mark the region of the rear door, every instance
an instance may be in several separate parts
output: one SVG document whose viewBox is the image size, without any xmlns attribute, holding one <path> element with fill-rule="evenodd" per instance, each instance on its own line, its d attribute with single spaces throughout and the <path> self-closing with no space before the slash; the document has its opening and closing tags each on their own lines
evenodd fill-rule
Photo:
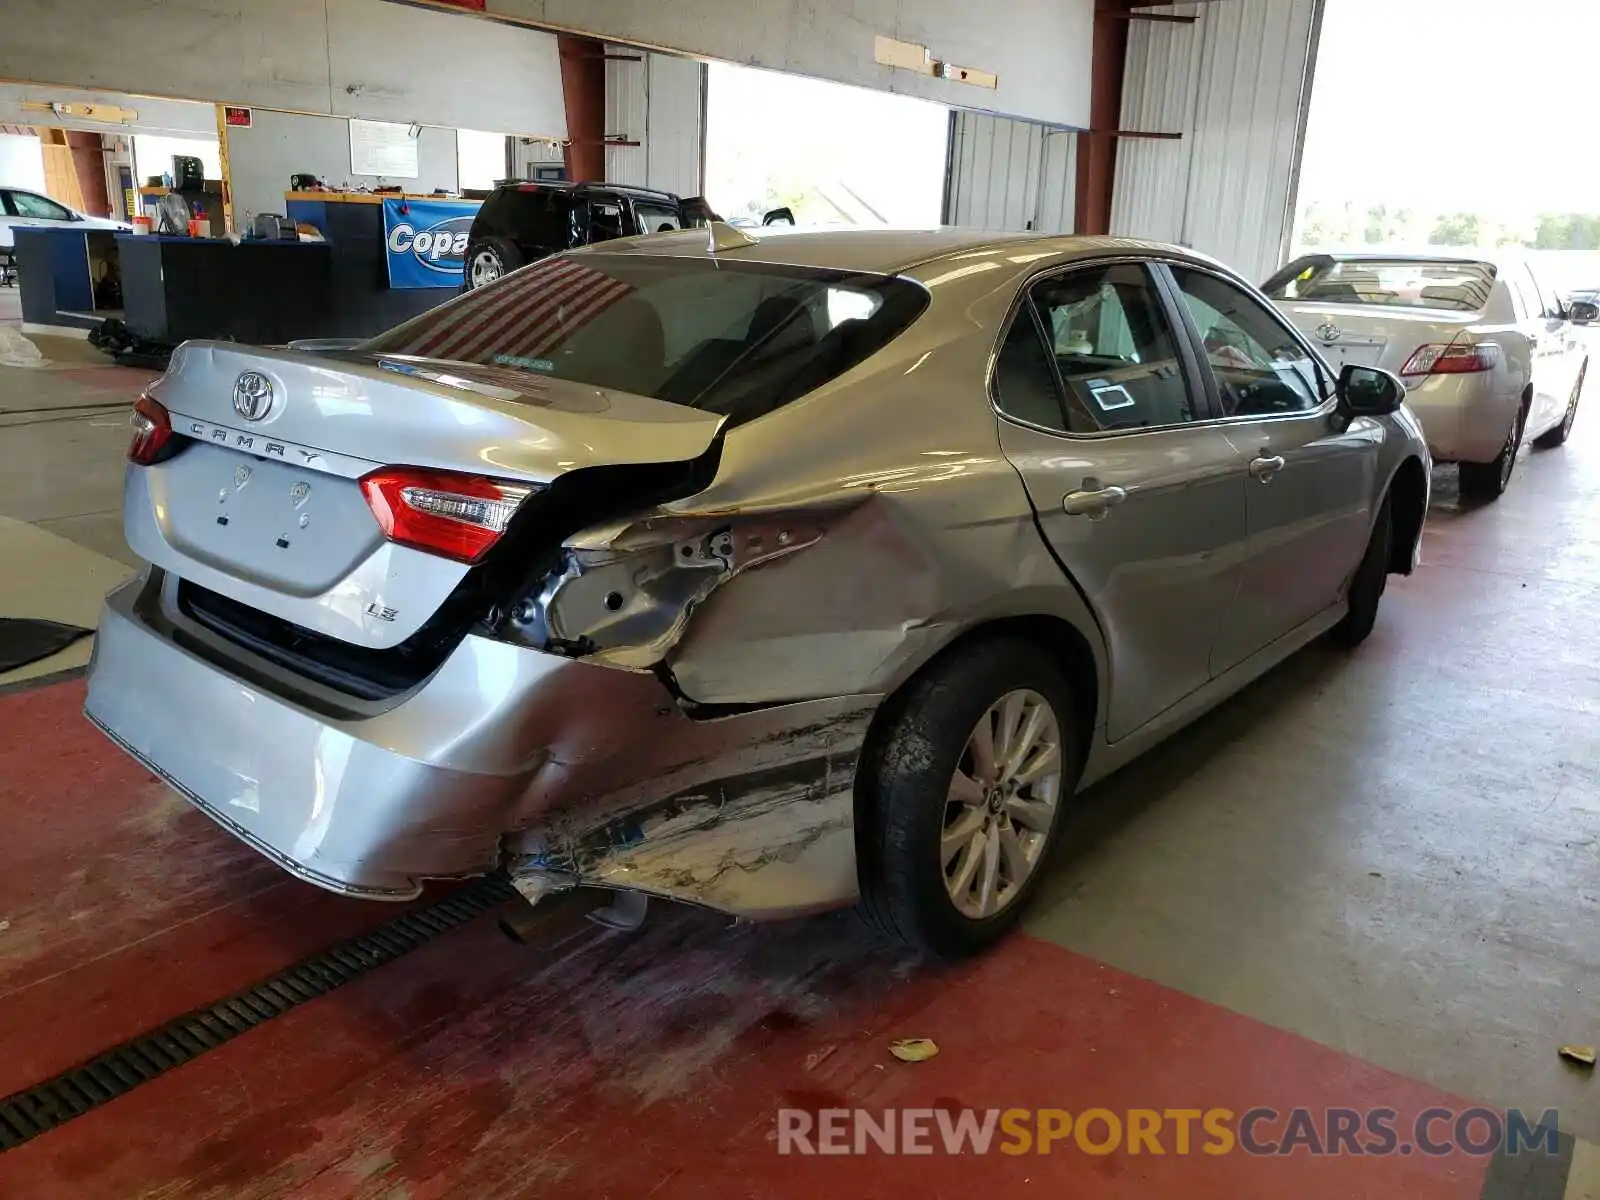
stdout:
<svg viewBox="0 0 1600 1200">
<path fill-rule="evenodd" d="M 1239 456 L 1209 409 L 1192 349 L 1176 332 L 1175 317 L 1145 263 L 1081 265 L 1032 284 L 1002 344 L 993 380 L 1003 450 L 1022 476 L 1045 538 L 1086 595 L 1106 635 L 1111 667 L 1107 736 L 1113 742 L 1129 734 L 1210 680 L 1211 647 L 1239 583 L 1239 549 L 1245 534 L 1243 470 Z"/>
<path fill-rule="evenodd" d="M 1221 427 L 1245 461 L 1246 540 L 1240 586 L 1215 647 L 1213 670 L 1219 674 L 1299 627 L 1338 601 L 1366 546 L 1372 521 L 1371 500 L 1384 431 L 1374 421 L 1358 420 L 1345 428 L 1336 411 L 1331 378 L 1279 314 L 1229 279 L 1201 268 L 1173 265 L 1170 276 L 1205 353 L 1206 366 L 1224 418 Z"/>
</svg>

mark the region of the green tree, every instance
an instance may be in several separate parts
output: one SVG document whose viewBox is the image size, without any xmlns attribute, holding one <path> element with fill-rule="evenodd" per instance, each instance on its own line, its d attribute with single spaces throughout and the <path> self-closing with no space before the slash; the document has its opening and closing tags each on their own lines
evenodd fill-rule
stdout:
<svg viewBox="0 0 1600 1200">
<path fill-rule="evenodd" d="M 1460 247 L 1471 247 L 1481 243 L 1483 236 L 1482 221 L 1478 215 L 1469 213 L 1458 213 L 1439 217 L 1428 240 L 1433 245 Z"/>
</svg>

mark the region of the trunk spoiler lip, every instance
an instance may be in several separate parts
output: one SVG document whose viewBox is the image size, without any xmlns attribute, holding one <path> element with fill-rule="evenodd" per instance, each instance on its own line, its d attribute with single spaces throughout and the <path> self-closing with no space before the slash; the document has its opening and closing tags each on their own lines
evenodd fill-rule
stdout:
<svg viewBox="0 0 1600 1200">
<path fill-rule="evenodd" d="M 375 464 L 461 470 L 544 483 L 578 468 L 696 460 L 719 441 L 730 423 L 727 415 L 625 392 L 530 375 L 527 393 L 471 382 L 443 360 L 417 360 L 418 370 L 383 369 L 376 356 L 256 347 L 220 341 L 190 341 L 176 351 L 167 373 L 147 389 L 172 411 L 225 431 L 230 446 L 237 436 L 272 434 L 286 443 Z M 340 388 L 353 387 L 400 400 L 398 393 L 409 394 L 412 402 L 396 404 L 396 414 L 407 413 L 422 442 L 398 432 L 392 421 L 368 438 L 317 436 L 328 431 L 298 421 L 253 431 L 219 413 L 192 411 L 193 388 L 215 389 L 248 369 L 264 373 L 291 392 L 315 385 L 310 377 L 296 381 L 295 376 L 307 371 Z M 481 409 L 483 421 L 433 421 L 436 440 L 423 432 L 416 414 L 434 403 Z"/>
</svg>

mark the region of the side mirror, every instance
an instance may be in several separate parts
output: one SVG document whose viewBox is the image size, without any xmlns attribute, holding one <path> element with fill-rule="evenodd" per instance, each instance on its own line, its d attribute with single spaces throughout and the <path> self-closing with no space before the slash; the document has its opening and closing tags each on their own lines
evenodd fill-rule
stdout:
<svg viewBox="0 0 1600 1200">
<path fill-rule="evenodd" d="M 766 212 L 762 218 L 762 225 L 767 226 L 785 224 L 791 226 L 797 225 L 791 208 L 785 206 Z"/>
<path fill-rule="evenodd" d="M 1576 325 L 1588 325 L 1600 321 L 1600 306 L 1592 302 L 1580 301 L 1572 303 L 1570 310 L 1570 320 Z"/>
<path fill-rule="evenodd" d="M 1404 402 L 1406 391 L 1403 382 L 1395 375 L 1379 368 L 1349 364 L 1342 369 L 1337 383 L 1337 394 L 1341 410 L 1351 417 L 1361 416 L 1378 417 L 1396 412 Z"/>
</svg>

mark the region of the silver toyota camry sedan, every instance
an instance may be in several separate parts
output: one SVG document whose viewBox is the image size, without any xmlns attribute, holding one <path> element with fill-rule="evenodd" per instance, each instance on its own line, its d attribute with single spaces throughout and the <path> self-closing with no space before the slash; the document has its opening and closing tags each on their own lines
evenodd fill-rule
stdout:
<svg viewBox="0 0 1600 1200">
<path fill-rule="evenodd" d="M 1072 797 L 1322 634 L 1353 645 L 1371 630 L 1387 575 L 1413 569 L 1430 485 L 1430 458 L 1394 375 L 1353 364 L 1335 379 L 1318 352 L 1250 286 L 1212 260 L 1170 247 L 1127 241 L 934 231 L 745 232 L 721 224 L 552 256 L 357 346 L 269 349 L 193 341 L 137 404 L 125 495 L 126 539 L 149 567 L 107 599 L 86 704 L 92 722 L 221 825 L 303 879 L 360 897 L 407 899 L 426 881 L 504 870 L 528 899 L 582 886 L 679 900 L 758 919 L 857 905 L 888 932 L 945 955 L 979 950 L 1013 925 L 1035 887 Z"/>
</svg>

